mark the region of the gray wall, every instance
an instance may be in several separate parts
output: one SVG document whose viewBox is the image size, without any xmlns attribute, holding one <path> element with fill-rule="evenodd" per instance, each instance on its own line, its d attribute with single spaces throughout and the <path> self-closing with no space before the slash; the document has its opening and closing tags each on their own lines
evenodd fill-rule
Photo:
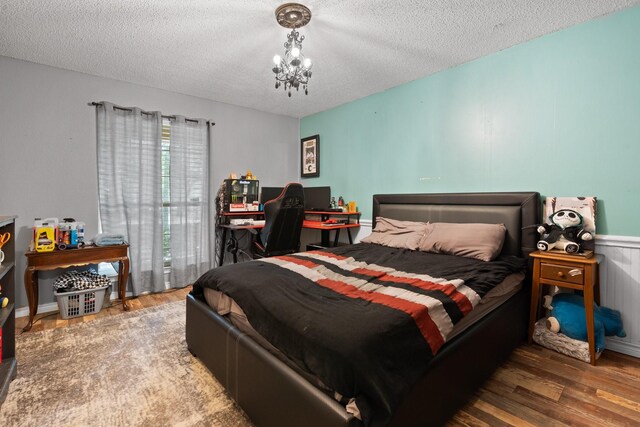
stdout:
<svg viewBox="0 0 640 427">
<path fill-rule="evenodd" d="M 165 114 L 178 114 L 190 117 L 214 120 L 211 164 L 212 194 L 216 192 L 220 182 L 232 171 L 244 174 L 248 168 L 259 178 L 261 185 L 274 186 L 298 180 L 298 154 L 299 120 L 194 97 L 41 65 L 0 56 L 0 214 L 17 214 L 17 307 L 27 307 L 22 275 L 25 267 L 24 251 L 29 245 L 33 217 L 72 217 L 85 222 L 87 235 L 91 237 L 98 232 L 98 217 L 95 109 L 86 104 L 92 101 L 106 101 L 125 106 L 136 106 L 146 110 L 158 110 Z M 41 274 L 40 304 L 54 301 L 50 285 L 52 273 Z"/>
</svg>

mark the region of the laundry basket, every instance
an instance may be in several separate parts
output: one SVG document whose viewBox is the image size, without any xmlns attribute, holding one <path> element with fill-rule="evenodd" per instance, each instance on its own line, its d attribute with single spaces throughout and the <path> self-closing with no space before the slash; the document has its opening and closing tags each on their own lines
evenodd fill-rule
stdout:
<svg viewBox="0 0 640 427">
<path fill-rule="evenodd" d="M 62 319 L 67 319 L 97 313 L 102 309 L 106 290 L 109 286 L 84 290 L 67 292 L 54 292 Z"/>
</svg>

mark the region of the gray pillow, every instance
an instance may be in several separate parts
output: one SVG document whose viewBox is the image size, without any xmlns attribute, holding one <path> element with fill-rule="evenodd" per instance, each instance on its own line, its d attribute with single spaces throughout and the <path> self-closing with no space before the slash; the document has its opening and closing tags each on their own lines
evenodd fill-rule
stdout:
<svg viewBox="0 0 640 427">
<path fill-rule="evenodd" d="M 461 223 L 431 223 L 431 229 L 429 234 L 425 236 L 418 246 L 421 251 L 447 254 L 479 259 L 485 261 L 490 261 L 496 258 L 501 252 L 507 227 L 503 224 Z"/>
<path fill-rule="evenodd" d="M 361 240 L 362 242 L 379 244 L 384 246 L 414 250 L 418 249 L 420 243 L 429 232 L 429 223 L 425 222 L 404 221 L 380 217 L 376 217 L 376 225 L 371 234 L 365 238 Z"/>
</svg>

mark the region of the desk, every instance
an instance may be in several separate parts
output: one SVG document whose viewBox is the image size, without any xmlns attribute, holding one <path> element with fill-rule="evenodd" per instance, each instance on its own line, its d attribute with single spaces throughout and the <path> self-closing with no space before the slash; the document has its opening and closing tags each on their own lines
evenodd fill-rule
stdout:
<svg viewBox="0 0 640 427">
<path fill-rule="evenodd" d="M 27 262 L 24 277 L 25 288 L 28 300 L 29 310 L 29 320 L 23 331 L 30 331 L 34 318 L 37 313 L 39 292 L 38 285 L 38 271 L 87 265 L 103 262 L 119 262 L 118 277 L 118 296 L 121 300 L 125 311 L 130 310 L 126 300 L 126 285 L 129 271 L 128 244 L 107 246 L 90 246 L 78 249 L 56 250 L 49 252 L 38 252 L 32 251 L 26 252 Z"/>
<path fill-rule="evenodd" d="M 312 245 L 326 248 L 338 246 L 340 230 L 346 229 L 348 235 L 349 243 L 353 245 L 353 240 L 350 231 L 351 228 L 359 227 L 360 223 L 336 224 L 327 224 L 320 221 L 315 221 L 305 220 L 303 223 L 303 228 L 312 229 L 317 229 L 321 230 L 321 242 L 318 244 L 312 244 Z M 329 231 L 335 231 L 335 234 L 333 244 L 331 244 L 329 236 Z"/>
<path fill-rule="evenodd" d="M 313 211 L 305 211 L 305 219 L 302 227 L 308 229 L 316 229 L 321 230 L 321 242 L 314 244 L 315 246 L 326 248 L 337 246 L 339 240 L 340 230 L 346 229 L 348 235 L 349 243 L 353 244 L 353 239 L 350 232 L 351 228 L 359 227 L 360 212 Z M 229 241 L 238 241 L 235 237 L 235 231 L 240 230 L 254 230 L 263 228 L 263 225 L 235 225 L 229 224 L 230 218 L 262 219 L 264 215 L 264 211 L 246 211 L 242 212 L 223 212 L 218 218 L 218 222 L 217 227 L 222 231 L 220 240 L 216 242 L 216 246 L 218 266 L 222 266 L 224 261 L 224 255 L 226 250 L 228 231 L 230 232 Z M 347 223 L 330 224 L 330 226 L 324 223 L 333 217 L 346 218 Z M 230 252 L 232 253 L 234 263 L 237 263 L 237 245 L 235 245 Z M 330 235 L 331 230 L 336 232 L 332 243 Z M 306 217 L 315 217 L 320 220 L 307 220 Z"/>
<path fill-rule="evenodd" d="M 231 234 L 229 238 L 229 242 L 234 242 L 231 250 L 229 251 L 232 253 L 233 259 L 234 264 L 237 263 L 237 255 L 238 249 L 237 240 L 235 236 L 235 230 L 252 230 L 262 229 L 265 225 L 242 225 L 222 224 L 218 225 L 222 230 L 222 239 L 221 241 L 223 246 L 220 251 L 218 262 L 218 266 L 222 266 L 224 261 L 225 246 L 227 245 L 227 230 L 229 230 Z"/>
<path fill-rule="evenodd" d="M 259 217 L 263 217 L 264 215 L 264 211 L 237 211 L 235 212 L 221 212 L 223 213 L 219 215 L 224 219 L 223 222 L 226 223 L 226 219 L 234 217 L 245 218 L 251 218 L 256 219 Z M 252 218 L 255 217 L 257 218 Z"/>
<path fill-rule="evenodd" d="M 353 242 L 350 232 L 350 228 L 360 227 L 359 223 L 343 224 L 326 224 L 320 221 L 313 221 L 305 220 L 301 228 L 312 229 L 319 229 L 322 233 L 322 242 L 311 245 L 324 248 L 334 247 L 338 245 L 339 235 L 341 229 L 346 229 L 348 234 L 349 242 L 351 245 Z M 222 266 L 224 261 L 224 253 L 227 245 L 230 244 L 229 252 L 233 255 L 233 263 L 237 263 L 237 258 L 238 246 L 235 231 L 240 230 L 258 230 L 263 228 L 263 225 L 242 225 L 222 224 L 218 226 L 222 229 L 222 242 L 224 246 L 220 252 L 218 260 L 218 266 Z M 335 230 L 335 237 L 332 245 L 328 233 Z M 227 242 L 227 230 L 231 233 Z"/>
<path fill-rule="evenodd" d="M 246 227 L 244 226 L 233 226 L 229 224 L 231 219 L 253 219 L 255 220 L 264 218 L 264 211 L 236 211 L 234 212 L 218 212 L 216 218 L 215 253 L 215 258 L 217 261 L 217 267 L 222 266 L 224 261 L 225 248 L 227 243 L 227 230 L 231 230 L 232 237 L 235 238 L 234 230 L 244 229 L 239 227 Z M 237 263 L 237 249 L 231 253 L 234 255 L 234 263 Z M 222 233 L 217 233 L 218 229 L 222 231 Z M 251 228 L 262 228 L 257 226 Z"/>
<path fill-rule="evenodd" d="M 321 230 L 321 242 L 309 245 L 319 247 L 326 248 L 338 246 L 340 230 L 346 229 L 348 234 L 349 244 L 353 244 L 353 240 L 350 231 L 351 228 L 355 228 L 360 226 L 359 221 L 361 212 L 346 212 L 324 211 L 305 211 L 305 220 L 303 224 L 303 228 L 312 229 L 317 229 Z M 344 221 L 346 216 L 346 223 L 339 223 L 329 225 L 325 222 L 336 217 L 343 219 Z M 330 234 L 331 230 L 336 232 L 333 240 L 333 244 L 331 243 Z M 319 216 L 319 220 L 308 220 L 307 217 Z"/>
</svg>

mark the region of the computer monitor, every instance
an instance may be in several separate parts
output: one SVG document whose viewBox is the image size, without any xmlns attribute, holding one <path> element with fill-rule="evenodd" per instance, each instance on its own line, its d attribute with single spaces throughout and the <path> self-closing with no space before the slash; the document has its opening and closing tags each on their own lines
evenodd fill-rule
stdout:
<svg viewBox="0 0 640 427">
<path fill-rule="evenodd" d="M 305 203 L 305 210 L 317 210 L 328 209 L 330 205 L 331 194 L 331 190 L 329 186 L 324 186 L 320 187 L 304 187 Z"/>
<path fill-rule="evenodd" d="M 260 203 L 264 205 L 264 203 L 268 201 L 276 198 L 280 195 L 283 190 L 283 187 L 262 187 L 261 190 Z"/>
</svg>

